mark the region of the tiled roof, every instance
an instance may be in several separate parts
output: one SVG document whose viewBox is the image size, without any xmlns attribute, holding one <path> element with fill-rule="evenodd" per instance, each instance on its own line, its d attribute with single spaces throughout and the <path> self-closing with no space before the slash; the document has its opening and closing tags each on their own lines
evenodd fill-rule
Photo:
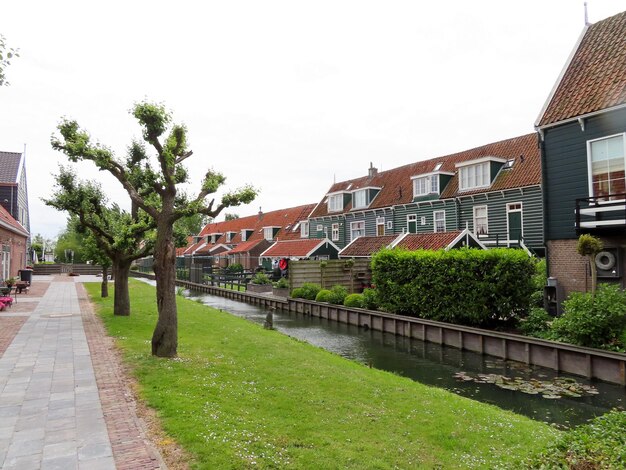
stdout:
<svg viewBox="0 0 626 470">
<path fill-rule="evenodd" d="M 0 183 L 17 183 L 22 153 L 8 152 L 0 151 Z"/>
<path fill-rule="evenodd" d="M 321 245 L 325 243 L 331 243 L 326 239 L 300 239 L 298 240 L 294 240 L 278 241 L 265 251 L 262 254 L 263 257 L 307 257 Z"/>
<path fill-rule="evenodd" d="M 430 233 L 408 234 L 395 246 L 409 250 L 416 250 L 420 249 L 433 250 L 445 249 L 462 233 L 459 231 L 452 231 L 448 232 Z"/>
<path fill-rule="evenodd" d="M 431 173 L 440 162 L 440 172 L 457 173 L 456 164 L 484 157 L 496 157 L 508 160 L 515 159 L 513 167 L 509 170 L 501 171 L 490 187 L 470 192 L 458 193 L 458 177 L 455 175 L 442 192 L 441 198 L 448 198 L 460 194 L 473 194 L 541 184 L 540 157 L 536 134 L 532 133 L 452 154 L 418 162 L 378 173 L 372 177 L 362 177 L 337 183 L 331 186 L 326 194 L 335 193 L 344 191 L 351 192 L 356 189 L 372 186 L 382 188 L 366 210 L 389 207 L 402 204 L 410 204 L 413 200 L 413 184 L 410 177 Z M 351 212 L 352 207 L 349 203 L 342 212 L 328 212 L 326 195 L 311 213 L 312 218 Z"/>
<path fill-rule="evenodd" d="M 383 236 L 360 236 L 353 241 L 338 253 L 342 257 L 369 257 L 374 253 L 380 250 L 381 248 L 389 246 L 394 240 L 398 238 L 398 235 L 387 235 Z"/>
<path fill-rule="evenodd" d="M 0 226 L 5 228 L 11 231 L 19 234 L 25 237 L 28 237 L 29 233 L 20 223 L 16 221 L 4 207 L 0 204 Z"/>
<path fill-rule="evenodd" d="M 548 104 L 536 124 L 541 127 L 593 112 L 626 104 L 626 11 L 588 26 L 584 34 L 554 91 Z"/>
<path fill-rule="evenodd" d="M 234 247 L 234 248 L 229 251 L 229 254 L 241 253 L 245 253 L 251 250 L 258 245 L 264 241 L 263 237 L 252 241 L 241 242 Z"/>
</svg>

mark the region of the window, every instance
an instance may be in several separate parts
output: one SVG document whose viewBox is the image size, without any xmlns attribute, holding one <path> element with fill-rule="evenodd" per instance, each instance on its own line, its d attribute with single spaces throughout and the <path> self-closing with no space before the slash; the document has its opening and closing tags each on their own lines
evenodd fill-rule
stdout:
<svg viewBox="0 0 626 470">
<path fill-rule="evenodd" d="M 244 230 L 246 229 L 242 230 L 241 231 L 241 240 L 243 241 L 247 241 L 248 237 L 248 234 L 249 230 Z"/>
<path fill-rule="evenodd" d="M 339 225 L 338 223 L 334 223 L 331 227 L 331 240 L 334 241 L 338 241 L 339 239 Z"/>
<path fill-rule="evenodd" d="M 420 220 L 420 224 L 423 226 L 426 225 L 426 218 L 425 216 L 421 216 Z"/>
<path fill-rule="evenodd" d="M 439 193 L 439 175 L 429 175 L 413 179 L 413 191 L 414 197 L 426 195 L 434 193 L 435 194 Z"/>
<path fill-rule="evenodd" d="M 359 221 L 357 222 L 351 222 L 350 228 L 351 230 L 351 240 L 353 240 L 358 237 L 361 236 L 365 235 L 365 222 L 363 221 Z"/>
<path fill-rule="evenodd" d="M 226 242 L 231 242 L 234 237 L 236 234 L 236 232 L 229 231 L 226 235 Z"/>
<path fill-rule="evenodd" d="M 626 193 L 625 174 L 625 163 L 626 159 L 624 139 L 626 134 L 621 134 L 588 142 L 589 180 L 590 196 L 598 198 L 598 201 L 608 201 L 624 199 L 623 193 Z"/>
<path fill-rule="evenodd" d="M 343 194 L 337 194 L 328 197 L 328 210 L 329 212 L 333 212 L 342 211 L 344 207 L 343 206 Z"/>
<path fill-rule="evenodd" d="M 435 233 L 444 232 L 446 231 L 445 216 L 445 212 L 446 211 L 443 210 L 439 211 L 434 211 L 433 213 L 434 225 L 434 231 Z"/>
<path fill-rule="evenodd" d="M 368 203 L 367 198 L 367 189 L 363 189 L 354 192 L 352 198 L 353 196 L 353 208 L 357 209 L 359 208 L 363 208 L 367 207 Z"/>
<path fill-rule="evenodd" d="M 319 232 L 323 231 L 323 225 L 321 224 L 317 224 L 316 227 L 316 231 Z"/>
<path fill-rule="evenodd" d="M 473 218 L 474 232 L 477 236 L 486 235 L 488 234 L 488 211 L 487 206 L 475 206 L 473 209 Z"/>
<path fill-rule="evenodd" d="M 385 218 L 383 217 L 377 217 L 376 220 L 376 232 L 377 236 L 381 236 L 385 235 Z"/>
<path fill-rule="evenodd" d="M 483 163 L 467 166 L 459 167 L 459 178 L 460 190 L 468 190 L 476 188 L 486 187 L 490 185 L 489 162 L 483 162 Z"/>
<path fill-rule="evenodd" d="M 300 227 L 300 234 L 301 238 L 308 238 L 309 236 L 309 222 L 301 222 Z"/>
<path fill-rule="evenodd" d="M 263 230 L 263 234 L 265 239 L 268 240 L 273 240 L 274 236 L 277 231 L 277 227 L 264 227 Z"/>
</svg>

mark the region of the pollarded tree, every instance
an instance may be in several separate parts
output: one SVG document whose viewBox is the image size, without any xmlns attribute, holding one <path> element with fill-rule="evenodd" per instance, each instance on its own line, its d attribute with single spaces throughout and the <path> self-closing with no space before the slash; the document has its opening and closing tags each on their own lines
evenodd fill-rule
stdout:
<svg viewBox="0 0 626 470">
<path fill-rule="evenodd" d="M 251 202 L 258 192 L 250 185 L 224 194 L 218 204 L 214 198 L 207 202 L 209 196 L 216 193 L 225 182 L 225 178 L 221 173 L 210 170 L 204 175 L 199 192 L 191 198 L 177 187 L 188 181 L 188 174 L 182 163 L 193 154 L 187 147 L 187 131 L 184 125 L 171 125 L 171 115 L 163 105 L 146 102 L 136 103 L 131 112 L 143 129 L 143 139 L 157 154 L 151 159 L 143 143 L 132 142 L 126 160 L 118 160 L 108 148 L 92 143 L 89 134 L 80 128 L 76 121 L 64 120 L 58 126 L 61 138 L 52 137 L 52 147 L 66 154 L 72 162 L 90 160 L 101 170 L 106 170 L 116 178 L 128 192 L 132 202 L 154 219 L 156 226 L 156 240 L 154 254 L 154 270 L 157 282 L 156 293 L 158 320 L 152 338 L 152 355 L 164 357 L 174 357 L 177 352 L 177 312 L 175 288 L 175 252 L 174 225 L 177 220 L 199 213 L 214 218 L 225 208 Z"/>
<path fill-rule="evenodd" d="M 43 201 L 49 206 L 68 212 L 77 218 L 79 224 L 90 232 L 97 248 L 111 260 L 116 286 L 114 293 L 114 315 L 130 315 L 130 302 L 128 286 L 129 271 L 133 261 L 151 254 L 154 247 L 154 220 L 132 205 L 131 214 L 121 209 L 115 203 L 109 207 L 106 196 L 98 183 L 80 181 L 72 170 L 61 166 L 59 174 L 55 176 L 55 191 L 52 197 Z M 89 252 L 92 255 L 98 251 L 93 249 Z"/>
</svg>

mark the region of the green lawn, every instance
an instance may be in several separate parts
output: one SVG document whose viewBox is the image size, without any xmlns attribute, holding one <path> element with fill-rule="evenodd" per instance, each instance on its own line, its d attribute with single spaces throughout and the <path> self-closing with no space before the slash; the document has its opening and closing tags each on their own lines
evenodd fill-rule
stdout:
<svg viewBox="0 0 626 470">
<path fill-rule="evenodd" d="M 236 317 L 179 297 L 179 358 L 159 359 L 150 356 L 150 340 L 157 316 L 154 287 L 131 279 L 131 317 L 113 317 L 112 298 L 99 299 L 99 283 L 86 285 L 110 334 L 114 337 L 140 384 L 142 398 L 157 411 L 166 432 L 195 457 L 191 467 L 208 469 L 275 468 L 329 469 L 334 468 L 377 469 L 400 468 L 511 468 L 518 459 L 545 447 L 559 432 L 542 423 L 388 373 L 371 369 Z"/>
</svg>

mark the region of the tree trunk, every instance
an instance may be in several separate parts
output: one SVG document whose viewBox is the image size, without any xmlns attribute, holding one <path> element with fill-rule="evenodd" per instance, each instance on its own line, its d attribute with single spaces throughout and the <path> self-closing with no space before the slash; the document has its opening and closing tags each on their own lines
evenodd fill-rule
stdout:
<svg viewBox="0 0 626 470">
<path fill-rule="evenodd" d="M 114 291 L 114 315 L 121 316 L 130 316 L 130 303 L 128 281 L 131 261 L 123 259 L 118 259 L 114 261 L 114 269 L 113 269 L 115 278 Z"/>
<path fill-rule="evenodd" d="M 108 297 L 108 266 L 102 265 L 102 272 L 101 293 L 101 297 L 104 298 Z"/>
<path fill-rule="evenodd" d="M 158 314 L 158 321 L 152 337 L 152 355 L 160 357 L 175 357 L 177 353 L 177 312 L 175 286 L 175 247 L 173 237 L 173 226 L 163 215 L 157 224 L 157 235 L 154 253 L 154 269 L 156 280 L 156 290 Z"/>
</svg>

